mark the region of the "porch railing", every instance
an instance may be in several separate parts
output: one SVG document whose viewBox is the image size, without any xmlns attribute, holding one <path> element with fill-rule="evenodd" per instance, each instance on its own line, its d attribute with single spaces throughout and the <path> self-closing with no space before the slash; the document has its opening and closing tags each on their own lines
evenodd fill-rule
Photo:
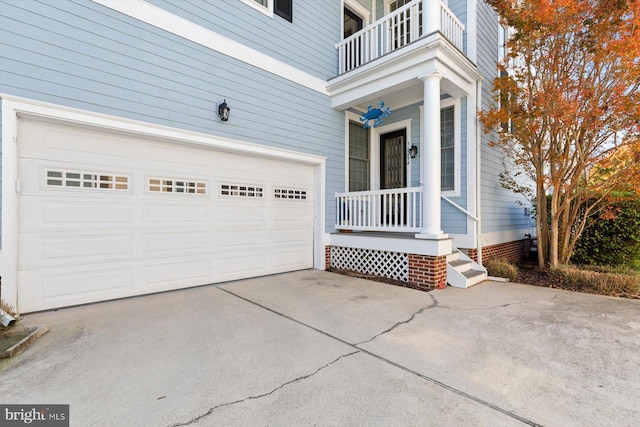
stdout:
<svg viewBox="0 0 640 427">
<path fill-rule="evenodd" d="M 401 48 L 408 44 L 436 31 L 441 31 L 450 42 L 460 50 L 463 50 L 463 40 L 464 26 L 443 1 L 439 1 L 440 19 L 429 19 L 430 15 L 438 12 L 432 5 L 439 0 L 414 0 L 371 24 L 337 44 L 339 59 L 339 74 L 344 73 L 384 55 Z M 433 28 L 429 28 L 431 22 L 438 22 Z"/>
<path fill-rule="evenodd" d="M 419 232 L 421 228 L 422 187 L 392 189 L 342 193 L 336 193 L 336 230 L 380 231 L 413 232 Z"/>
</svg>

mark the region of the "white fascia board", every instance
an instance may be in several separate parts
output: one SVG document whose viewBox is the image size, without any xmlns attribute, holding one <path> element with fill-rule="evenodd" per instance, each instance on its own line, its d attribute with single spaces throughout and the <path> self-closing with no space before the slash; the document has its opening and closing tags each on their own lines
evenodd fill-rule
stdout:
<svg viewBox="0 0 640 427">
<path fill-rule="evenodd" d="M 451 253 L 451 238 L 439 239 L 418 239 L 411 237 L 393 237 L 358 235 L 362 233 L 337 233 L 331 235 L 331 246 L 337 246 L 396 252 L 403 252 L 415 254 L 434 256 L 443 256 Z"/>
<path fill-rule="evenodd" d="M 383 71 L 391 72 L 403 69 L 436 58 L 446 64 L 460 76 L 465 76 L 468 82 L 482 80 L 482 76 L 475 65 L 461 52 L 450 44 L 440 33 L 433 33 L 410 45 L 394 51 L 374 61 L 368 63 L 356 69 L 338 76 L 329 80 L 327 87 L 330 93 L 337 91 L 356 82 L 373 79 Z M 428 74 L 424 70 L 421 74 Z"/>
<path fill-rule="evenodd" d="M 340 110 L 349 108 L 360 103 L 373 93 L 395 87 L 401 88 L 414 83 L 422 76 L 434 72 L 442 74 L 444 78 L 441 84 L 442 88 L 453 96 L 462 97 L 475 90 L 475 82 L 483 79 L 475 66 L 459 51 L 451 46 L 437 33 L 416 42 L 415 46 L 408 46 L 393 52 L 384 57 L 330 80 L 327 87 L 331 96 L 331 107 Z"/>
<path fill-rule="evenodd" d="M 221 35 L 142 0 L 91 0 L 96 3 L 114 10 L 150 25 L 171 33 L 225 55 L 301 85 L 328 96 L 326 81 L 303 71 L 263 53 Z"/>
</svg>

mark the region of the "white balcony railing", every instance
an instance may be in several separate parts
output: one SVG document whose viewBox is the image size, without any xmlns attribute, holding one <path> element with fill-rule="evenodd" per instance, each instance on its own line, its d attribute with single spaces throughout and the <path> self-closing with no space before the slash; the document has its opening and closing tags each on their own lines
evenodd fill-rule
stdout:
<svg viewBox="0 0 640 427">
<path fill-rule="evenodd" d="M 463 50 L 463 38 L 464 26 L 443 1 L 435 0 L 414 0 L 364 28 L 336 45 L 339 57 L 339 74 L 347 72 L 357 67 L 365 64 L 436 31 L 441 31 L 446 38 L 461 51 Z M 435 17 L 429 16 L 438 13 L 438 7 L 440 12 L 440 19 L 428 19 Z"/>
<path fill-rule="evenodd" d="M 336 193 L 336 230 L 417 232 L 421 230 L 422 187 L 407 188 L 341 193 Z"/>
</svg>

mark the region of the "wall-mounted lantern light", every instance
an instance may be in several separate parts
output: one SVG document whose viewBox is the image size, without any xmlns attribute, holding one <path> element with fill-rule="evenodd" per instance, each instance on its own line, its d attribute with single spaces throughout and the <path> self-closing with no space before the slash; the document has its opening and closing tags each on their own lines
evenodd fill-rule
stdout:
<svg viewBox="0 0 640 427">
<path fill-rule="evenodd" d="M 418 148 L 416 145 L 412 145 L 409 150 L 409 154 L 411 158 L 416 158 L 418 153 Z"/>
<path fill-rule="evenodd" d="M 227 104 L 225 99 L 218 107 L 218 114 L 222 122 L 223 121 L 228 121 L 230 113 L 230 109 Z"/>
</svg>

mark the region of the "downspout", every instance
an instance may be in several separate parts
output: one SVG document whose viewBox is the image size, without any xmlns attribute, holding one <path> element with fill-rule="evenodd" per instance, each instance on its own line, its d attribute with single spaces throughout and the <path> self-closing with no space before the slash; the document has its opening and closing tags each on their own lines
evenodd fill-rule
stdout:
<svg viewBox="0 0 640 427">
<path fill-rule="evenodd" d="M 16 319 L 11 315 L 0 308 L 0 324 L 5 327 L 7 327 L 15 323 Z"/>
<path fill-rule="evenodd" d="M 475 215 L 477 219 L 476 224 L 476 236 L 477 258 L 477 263 L 482 265 L 482 243 L 481 239 L 482 235 L 481 228 L 481 186 L 481 150 L 482 146 L 481 141 L 481 131 L 477 114 L 481 111 L 481 93 L 482 95 L 481 81 L 476 81 L 476 117 L 475 121 L 476 131 L 476 206 Z"/>
</svg>

